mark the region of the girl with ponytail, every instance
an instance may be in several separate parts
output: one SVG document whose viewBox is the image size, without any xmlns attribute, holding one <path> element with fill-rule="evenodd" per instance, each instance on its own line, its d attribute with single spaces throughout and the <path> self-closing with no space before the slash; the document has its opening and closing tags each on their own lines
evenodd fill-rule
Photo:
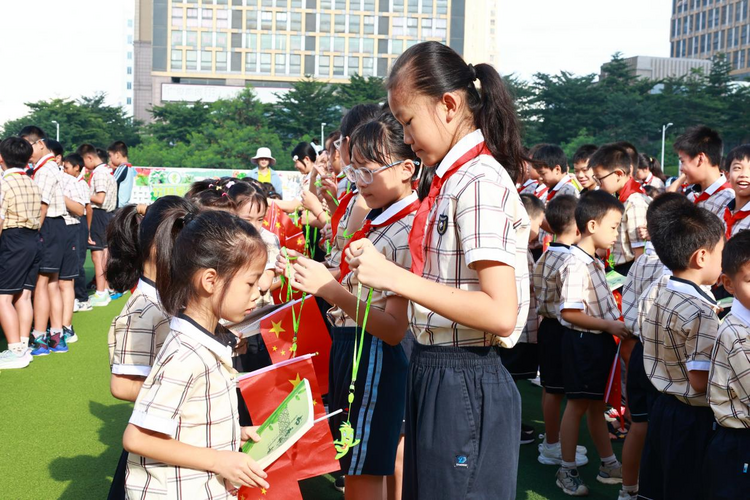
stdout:
<svg viewBox="0 0 750 500">
<path fill-rule="evenodd" d="M 423 42 L 408 49 L 395 62 L 387 83 L 390 110 L 403 126 L 405 141 L 426 166 L 435 167 L 429 193 L 417 210 L 409 240 L 412 256 L 412 273 L 388 261 L 366 238 L 352 243 L 344 254 L 359 283 L 409 300 L 410 325 L 418 342 L 412 354 L 407 389 L 403 499 L 455 498 L 515 499 L 520 433 L 521 402 L 515 384 L 500 360 L 499 348 L 511 348 L 517 342 L 527 318 L 530 291 L 527 258 L 530 222 L 514 184 L 525 162 L 513 100 L 500 75 L 488 64 L 469 65 L 453 49 L 436 42 Z"/>
</svg>

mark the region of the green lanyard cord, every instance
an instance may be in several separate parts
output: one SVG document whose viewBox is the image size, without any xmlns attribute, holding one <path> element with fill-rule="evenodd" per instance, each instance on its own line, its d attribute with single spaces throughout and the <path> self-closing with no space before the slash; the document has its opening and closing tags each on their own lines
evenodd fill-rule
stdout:
<svg viewBox="0 0 750 500">
<path fill-rule="evenodd" d="M 289 348 L 292 354 L 292 358 L 296 357 L 298 334 L 301 322 L 302 312 L 307 294 L 303 292 L 300 308 L 299 312 L 296 312 L 292 303 L 291 309 L 293 322 L 293 333 L 292 346 Z M 282 252 L 286 258 L 286 271 L 288 276 L 291 276 L 291 266 L 290 261 L 298 259 L 295 257 L 289 256 L 286 247 L 283 247 Z M 292 302 L 293 294 L 291 282 L 287 288 L 287 302 Z M 284 276 L 282 274 L 282 284 L 286 283 L 285 282 Z"/>
</svg>

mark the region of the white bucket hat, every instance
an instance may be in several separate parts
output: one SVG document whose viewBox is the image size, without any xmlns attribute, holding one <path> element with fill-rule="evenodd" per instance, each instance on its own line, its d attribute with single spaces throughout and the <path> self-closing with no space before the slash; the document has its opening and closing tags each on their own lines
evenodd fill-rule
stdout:
<svg viewBox="0 0 750 500">
<path fill-rule="evenodd" d="M 272 155 L 270 148 L 264 147 L 260 147 L 257 151 L 255 157 L 251 158 L 252 163 L 257 165 L 259 159 L 266 158 L 270 160 L 270 165 L 272 166 L 276 164 L 276 160 Z"/>
</svg>

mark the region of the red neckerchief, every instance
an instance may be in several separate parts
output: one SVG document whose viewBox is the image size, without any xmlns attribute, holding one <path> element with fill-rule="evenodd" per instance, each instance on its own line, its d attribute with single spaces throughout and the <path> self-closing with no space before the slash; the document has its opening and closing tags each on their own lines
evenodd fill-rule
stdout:
<svg viewBox="0 0 750 500">
<path fill-rule="evenodd" d="M 739 221 L 744 219 L 750 215 L 750 211 L 746 211 L 741 209 L 733 213 L 731 209 L 727 206 L 724 212 L 724 221 L 726 225 L 726 238 L 729 239 L 731 238 L 733 226 Z M 734 200 L 733 203 L 737 203 Z"/>
<path fill-rule="evenodd" d="M 361 229 L 355 232 L 345 246 L 344 251 L 355 241 L 365 238 L 367 238 L 371 230 L 379 227 L 383 227 L 391 225 L 412 213 L 417 211 L 420 207 L 420 201 L 416 198 L 414 201 L 406 206 L 400 211 L 381 223 L 376 224 L 368 218 Z M 342 257 L 340 267 L 340 281 L 343 281 L 344 277 L 349 274 L 350 269 L 345 257 Z"/>
<path fill-rule="evenodd" d="M 628 199 L 632 195 L 638 193 L 645 194 L 645 189 L 641 184 L 631 177 L 626 183 L 621 190 L 618 197 L 620 202 L 624 204 Z"/>
<path fill-rule="evenodd" d="M 641 183 L 644 185 L 650 185 L 650 184 L 654 177 L 652 173 L 649 173 L 649 174 L 646 179 Z"/>
<path fill-rule="evenodd" d="M 537 182 L 532 179 L 529 179 L 516 189 L 517 190 L 519 194 L 529 186 Z"/>
<path fill-rule="evenodd" d="M 92 170 L 87 181 L 90 187 L 95 171 L 102 166 L 106 166 L 108 171 L 110 175 L 114 175 L 114 173 L 111 168 L 107 165 L 103 163 L 102 163 Z"/>
<path fill-rule="evenodd" d="M 465 164 L 481 155 L 493 155 L 486 146 L 485 141 L 481 141 L 465 153 L 448 168 L 442 176 L 434 175 L 428 196 L 422 201 L 414 220 L 412 229 L 409 236 L 409 244 L 412 256 L 412 266 L 411 271 L 418 276 L 422 276 L 425 259 L 424 250 L 425 236 L 427 221 L 431 208 L 434 205 L 444 183 L 461 168 Z"/>
<path fill-rule="evenodd" d="M 545 185 L 541 183 L 539 183 L 539 184 L 536 189 L 535 188 L 534 195 L 538 198 L 544 200 L 548 191 L 549 188 Z"/>
<path fill-rule="evenodd" d="M 725 182 L 724 184 L 717 188 L 714 192 L 709 194 L 705 189 L 701 194 L 695 198 L 694 203 L 697 204 L 704 201 L 708 200 L 712 196 L 724 190 L 731 188 L 731 184 L 729 182 Z"/>
<path fill-rule="evenodd" d="M 552 200 L 558 191 L 560 189 L 554 189 L 548 192 L 546 201 L 548 202 Z M 567 180 L 563 185 L 564 187 L 564 185 L 572 183 L 572 179 L 568 176 Z"/>
<path fill-rule="evenodd" d="M 34 178 L 36 173 L 45 165 L 46 165 L 48 161 L 54 158 L 54 157 L 55 156 L 51 155 L 42 160 L 39 164 L 38 166 L 34 167 L 33 171 L 31 175 L 32 179 Z"/>
<path fill-rule="evenodd" d="M 356 193 L 354 190 L 350 192 L 346 193 L 339 199 L 339 204 L 334 212 L 331 217 L 331 230 L 332 232 L 331 239 L 332 243 L 336 238 L 338 226 L 345 213 L 350 201 Z"/>
</svg>

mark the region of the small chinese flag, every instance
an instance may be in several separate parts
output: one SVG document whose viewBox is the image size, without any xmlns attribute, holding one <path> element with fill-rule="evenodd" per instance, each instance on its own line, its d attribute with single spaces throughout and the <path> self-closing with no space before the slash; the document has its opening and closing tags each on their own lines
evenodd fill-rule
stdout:
<svg viewBox="0 0 750 500">
<path fill-rule="evenodd" d="M 238 500 L 303 500 L 295 474 L 294 468 L 288 454 L 284 454 L 265 470 L 267 474 L 266 480 L 269 484 L 269 489 L 241 487 L 238 496 Z"/>
<path fill-rule="evenodd" d="M 288 302 L 297 300 L 302 298 L 303 292 L 295 289 L 290 285 L 288 280 L 284 278 L 281 285 L 282 286 L 271 292 L 275 304 L 283 304 Z"/>
<path fill-rule="evenodd" d="M 263 227 L 277 235 L 282 246 L 303 253 L 305 246 L 305 240 L 303 230 L 282 210 L 274 203 L 270 203 L 263 223 Z"/>
<path fill-rule="evenodd" d="M 624 425 L 624 416 L 620 414 L 622 407 L 621 374 L 620 352 L 621 342 L 619 338 L 615 337 L 614 338 L 617 345 L 617 350 L 612 363 L 608 378 L 608 382 L 605 395 L 605 402 L 618 411 L 621 427 Z"/>
<path fill-rule="evenodd" d="M 313 363 L 322 394 L 328 393 L 328 380 L 331 339 L 314 296 L 308 296 L 304 299 L 296 300 L 281 307 L 261 320 L 260 325 L 260 331 L 271 359 L 274 364 L 307 354 L 320 354 L 314 357 Z M 297 344 L 293 346 L 295 316 L 298 321 Z"/>
<path fill-rule="evenodd" d="M 314 419 L 321 419 L 284 455 L 291 461 L 296 480 L 301 480 L 340 470 L 340 465 L 335 458 L 336 452 L 333 443 L 333 438 L 327 421 L 321 418 L 325 416 L 325 409 L 314 367 L 313 360 L 319 356 L 306 355 L 252 372 L 238 379 L 238 385 L 253 422 L 259 423 L 266 420 L 296 385 L 306 378 L 309 382 L 313 398 Z"/>
</svg>

